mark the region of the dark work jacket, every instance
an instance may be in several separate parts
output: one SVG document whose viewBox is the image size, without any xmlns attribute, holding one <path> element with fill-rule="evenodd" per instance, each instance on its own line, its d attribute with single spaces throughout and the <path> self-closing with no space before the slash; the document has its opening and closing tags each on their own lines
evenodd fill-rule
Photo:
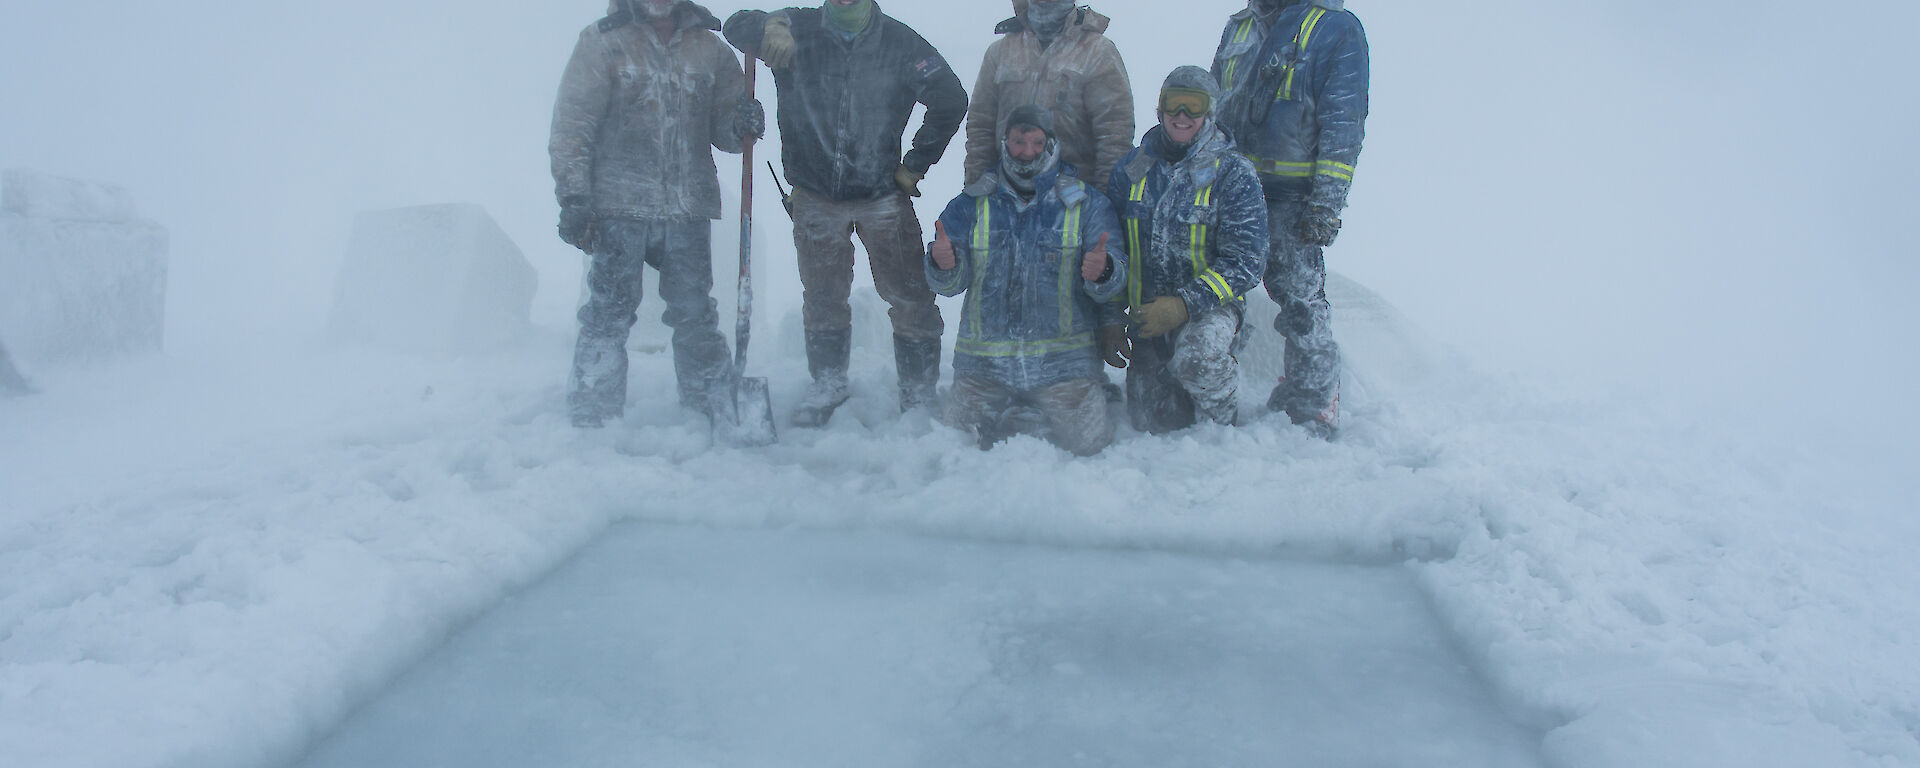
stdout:
<svg viewBox="0 0 1920 768">
<path fill-rule="evenodd" d="M 1109 180 L 1105 191 L 1119 215 L 1129 257 L 1127 304 L 1137 308 L 1159 296 L 1180 296 L 1193 316 L 1231 306 L 1238 312 L 1246 292 L 1260 285 L 1265 269 L 1269 244 L 1269 221 L 1260 183 L 1250 162 L 1236 151 L 1232 140 L 1215 126 L 1206 126 L 1179 160 L 1168 160 L 1170 142 L 1161 126 L 1150 129 L 1138 147 L 1122 158 Z"/>
<path fill-rule="evenodd" d="M 1110 201 L 1097 189 L 1078 180 L 1064 164 L 1035 178 L 1036 198 L 1024 204 L 1001 179 L 999 171 L 989 171 L 948 204 L 940 219 L 954 247 L 958 262 L 952 270 L 941 270 L 928 255 L 925 267 L 930 287 L 943 296 L 966 295 L 953 361 L 955 377 L 979 377 L 1024 393 L 1065 381 L 1104 376 L 1093 331 L 1103 323 L 1102 305 L 1117 298 L 1127 283 L 1121 231 Z M 1104 282 L 1088 282 L 1080 272 L 1085 253 L 1094 249 L 1105 235 L 1112 271 Z"/>
<path fill-rule="evenodd" d="M 1311 0 L 1290 6 L 1264 20 L 1250 8 L 1232 16 L 1224 31 L 1211 69 L 1226 95 L 1217 117 L 1255 166 L 1270 198 L 1309 194 L 1314 201 L 1337 210 L 1345 205 L 1364 139 L 1364 123 L 1369 111 L 1369 54 L 1365 31 L 1341 0 Z"/>
<path fill-rule="evenodd" d="M 828 26 L 821 8 L 789 8 L 775 12 L 788 17 L 797 48 L 792 66 L 774 72 L 783 163 L 789 183 L 837 201 L 868 200 L 895 191 L 894 173 L 899 164 L 923 175 L 942 155 L 967 114 L 967 96 L 960 80 L 937 51 L 911 28 L 880 12 L 877 7 L 867 28 L 849 41 Z M 758 51 L 768 13 L 741 10 L 726 21 L 723 35 L 742 52 Z M 916 102 L 928 108 L 921 128 L 914 137 L 911 150 L 902 156 L 902 137 Z"/>
</svg>

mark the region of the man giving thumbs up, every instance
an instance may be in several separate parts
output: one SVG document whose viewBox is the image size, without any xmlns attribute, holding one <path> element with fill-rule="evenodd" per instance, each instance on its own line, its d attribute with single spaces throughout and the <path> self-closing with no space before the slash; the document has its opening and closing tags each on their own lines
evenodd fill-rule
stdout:
<svg viewBox="0 0 1920 768">
<path fill-rule="evenodd" d="M 1104 369 L 1095 335 L 1102 305 L 1119 299 L 1126 282 L 1125 259 L 1109 255 L 1108 244 L 1121 242 L 1118 220 L 1105 196 L 1076 178 L 1073 168 L 1060 162 L 1051 112 L 1031 104 L 1014 109 L 1003 129 L 999 164 L 972 183 L 944 209 L 928 249 L 927 276 L 932 289 L 944 296 L 966 295 L 953 361 L 954 381 L 945 412 L 946 422 L 972 434 L 984 449 L 1017 432 L 1031 431 L 1077 455 L 1094 455 L 1111 442 L 1114 432 L 1102 386 Z"/>
</svg>

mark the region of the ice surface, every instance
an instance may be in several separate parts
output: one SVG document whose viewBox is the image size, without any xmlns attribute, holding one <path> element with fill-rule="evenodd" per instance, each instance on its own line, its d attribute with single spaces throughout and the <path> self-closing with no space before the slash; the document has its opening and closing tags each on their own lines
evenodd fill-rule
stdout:
<svg viewBox="0 0 1920 768">
<path fill-rule="evenodd" d="M 523 337 L 529 327 L 528 317 L 538 278 L 519 249 L 479 206 L 450 204 L 371 211 L 356 216 L 346 259 L 336 282 L 335 299 L 329 318 L 329 333 L 335 339 L 416 352 L 459 352 L 491 347 Z"/>
<path fill-rule="evenodd" d="M 158 224 L 136 218 L 130 196 L 118 187 L 50 176 L 33 171 L 9 169 L 0 182 L 0 335 L 25 365 L 81 359 L 101 359 L 162 348 L 168 269 L 168 235 Z"/>
<path fill-rule="evenodd" d="M 1388 568 L 1228 559 L 1119 551 L 1016 547 L 871 533 L 725 530 L 628 524 L 615 529 L 551 576 L 455 636 L 318 746 L 302 768 L 430 766 L 1003 766 L 1540 766 L 1538 733 L 1508 721 L 1485 684 L 1473 676 L 1406 571 Z"/>
</svg>

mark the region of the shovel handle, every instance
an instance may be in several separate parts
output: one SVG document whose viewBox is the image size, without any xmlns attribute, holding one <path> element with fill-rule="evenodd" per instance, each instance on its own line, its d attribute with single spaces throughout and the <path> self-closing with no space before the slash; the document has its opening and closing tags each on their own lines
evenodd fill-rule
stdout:
<svg viewBox="0 0 1920 768">
<path fill-rule="evenodd" d="M 739 240 L 739 276 L 737 294 L 737 315 L 735 349 L 735 376 L 743 375 L 750 332 L 750 317 L 752 309 L 751 252 L 754 165 L 753 160 L 754 136 L 743 136 L 741 210 Z M 747 51 L 744 64 L 745 95 L 754 99 L 757 51 Z"/>
</svg>

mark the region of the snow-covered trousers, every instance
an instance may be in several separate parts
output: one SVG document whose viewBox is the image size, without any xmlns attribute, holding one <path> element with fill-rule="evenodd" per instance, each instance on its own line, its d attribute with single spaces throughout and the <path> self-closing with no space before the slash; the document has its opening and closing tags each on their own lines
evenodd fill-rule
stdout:
<svg viewBox="0 0 1920 768">
<path fill-rule="evenodd" d="M 659 294 L 667 306 L 662 319 L 673 331 L 672 344 L 680 403 L 704 412 L 709 391 L 732 376 L 728 345 L 718 328 L 716 303 L 711 294 L 713 286 L 710 245 L 710 220 L 654 221 L 604 219 L 597 222 L 588 277 L 589 300 L 578 312 L 580 328 L 569 386 L 569 410 L 574 417 L 614 418 L 624 413 L 628 365 L 626 343 L 642 297 L 644 265 L 652 265 L 660 271 Z"/>
<path fill-rule="evenodd" d="M 1114 426 L 1107 412 L 1107 400 L 1101 381 L 1096 379 L 1074 379 L 1020 393 L 989 379 L 969 376 L 956 378 L 949 393 L 944 420 L 950 425 L 974 435 L 985 447 L 1003 437 L 1032 429 L 1053 444 L 1076 455 L 1087 456 L 1099 453 L 1114 438 Z M 1022 409 L 1037 411 L 1042 423 L 1037 425 L 1024 424 Z"/>
<path fill-rule="evenodd" d="M 1295 228 L 1307 204 L 1305 198 L 1290 196 L 1269 201 L 1270 252 L 1264 279 L 1265 289 L 1280 308 L 1273 325 L 1286 341 L 1284 357 L 1285 376 L 1277 386 L 1269 403 L 1288 413 L 1298 423 L 1328 411 L 1336 395 L 1340 373 L 1340 351 L 1333 337 L 1330 307 L 1325 293 L 1326 275 L 1323 248 L 1302 241 Z"/>
<path fill-rule="evenodd" d="M 1237 421 L 1237 386 L 1238 364 L 1233 352 L 1242 315 L 1236 305 L 1203 312 L 1165 336 L 1149 339 L 1132 339 L 1133 355 L 1126 371 L 1127 408 L 1134 429 L 1157 434 L 1185 428 L 1195 423 L 1196 413 L 1212 422 L 1230 425 Z"/>
<path fill-rule="evenodd" d="M 857 234 L 866 251 L 876 291 L 887 303 L 894 336 L 917 340 L 939 340 L 945 328 L 925 276 L 922 231 L 908 195 L 896 189 L 876 199 L 864 201 L 834 201 L 806 189 L 796 188 L 793 193 L 794 236 L 803 291 L 803 325 L 808 332 L 845 331 L 851 328 L 850 296 L 853 280 L 854 252 L 851 237 Z"/>
</svg>

